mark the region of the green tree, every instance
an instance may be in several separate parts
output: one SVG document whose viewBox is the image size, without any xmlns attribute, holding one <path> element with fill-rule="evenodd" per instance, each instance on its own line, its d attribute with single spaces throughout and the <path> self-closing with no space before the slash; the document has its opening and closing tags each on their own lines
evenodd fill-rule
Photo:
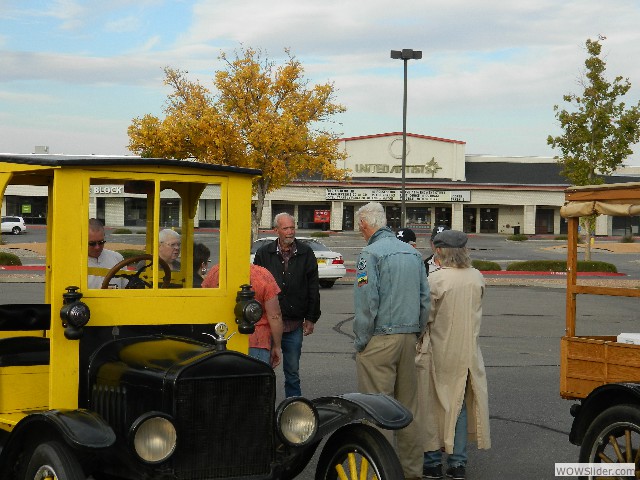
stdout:
<svg viewBox="0 0 640 480">
<path fill-rule="evenodd" d="M 606 63 L 601 57 L 602 46 L 599 41 L 588 39 L 586 45 L 588 56 L 585 62 L 586 70 L 578 83 L 584 88 L 582 96 L 567 93 L 562 99 L 573 106 L 572 111 L 560 109 L 558 105 L 554 106 L 555 115 L 565 133 L 559 136 L 548 136 L 547 142 L 552 148 L 560 150 L 559 162 L 562 167 L 561 173 L 574 185 L 600 184 L 604 182 L 602 176 L 610 174 L 623 164 L 624 160 L 633 153 L 631 146 L 640 140 L 640 104 L 629 107 L 621 100 L 631 88 L 630 80 L 617 76 L 612 83 L 605 78 Z M 591 233 L 596 219 L 587 217 L 582 221 L 586 235 L 585 260 L 590 260 Z"/>
<path fill-rule="evenodd" d="M 226 68 L 215 73 L 215 94 L 197 82 L 188 80 L 186 72 L 165 67 L 165 82 L 174 91 L 168 96 L 164 119 L 149 115 L 134 119 L 128 129 L 129 149 L 133 152 L 145 156 L 193 159 L 203 162 L 262 169 L 263 175 L 253 183 L 256 199 L 253 226 L 255 234 L 261 216 L 266 194 L 284 186 L 297 178 L 319 174 L 324 178 L 343 179 L 346 173 L 337 167 L 337 161 L 344 159 L 347 153 L 339 151 L 336 135 L 325 128 L 335 115 L 345 111 L 345 107 L 335 102 L 335 89 L 332 83 L 312 85 L 305 79 L 303 65 L 286 49 L 287 61 L 278 66 L 259 50 L 247 48 L 236 52 L 230 59 L 224 52 L 221 56 Z"/>
</svg>

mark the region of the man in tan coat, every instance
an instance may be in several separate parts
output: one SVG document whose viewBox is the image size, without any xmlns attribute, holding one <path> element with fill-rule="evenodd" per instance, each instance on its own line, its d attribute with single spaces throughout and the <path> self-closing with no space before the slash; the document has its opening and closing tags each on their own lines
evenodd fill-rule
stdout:
<svg viewBox="0 0 640 480">
<path fill-rule="evenodd" d="M 478 343 L 482 314 L 482 301 L 485 285 L 483 275 L 471 266 L 471 261 L 466 247 L 467 237 L 462 231 L 445 230 L 434 237 L 434 246 L 442 268 L 428 276 L 431 300 L 430 316 L 425 333 L 418 344 L 416 362 L 418 373 L 418 417 L 424 436 L 424 456 L 423 479 L 443 479 L 441 447 L 448 453 L 446 477 L 456 480 L 463 480 L 466 474 L 467 452 L 467 438 L 477 441 L 478 447 L 482 449 L 490 448 L 490 436 L 487 383 L 483 359 Z"/>
</svg>

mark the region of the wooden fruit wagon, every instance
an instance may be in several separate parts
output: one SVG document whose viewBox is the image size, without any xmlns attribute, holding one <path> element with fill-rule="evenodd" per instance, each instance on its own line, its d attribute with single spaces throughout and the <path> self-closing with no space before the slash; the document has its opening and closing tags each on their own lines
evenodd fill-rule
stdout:
<svg viewBox="0 0 640 480">
<path fill-rule="evenodd" d="M 571 407 L 571 414 L 575 417 L 570 435 L 570 442 L 581 446 L 580 462 L 636 463 L 636 474 L 640 471 L 640 345 L 617 342 L 617 332 L 613 335 L 576 335 L 577 295 L 599 295 L 640 298 L 640 288 L 579 285 L 577 281 L 579 218 L 592 215 L 640 216 L 640 182 L 629 183 L 567 188 L 565 196 L 566 202 L 560 214 L 568 220 L 566 309 L 566 331 L 561 340 L 560 393 L 563 398 L 580 401 Z M 640 320 L 640 301 L 638 301 L 638 315 Z M 636 331 L 640 332 L 640 321 Z"/>
</svg>

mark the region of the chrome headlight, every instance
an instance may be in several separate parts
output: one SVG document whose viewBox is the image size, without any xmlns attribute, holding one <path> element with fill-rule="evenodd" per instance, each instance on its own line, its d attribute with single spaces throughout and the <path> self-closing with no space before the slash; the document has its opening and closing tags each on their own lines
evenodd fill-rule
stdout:
<svg viewBox="0 0 640 480">
<path fill-rule="evenodd" d="M 302 446 L 314 439 L 318 428 L 318 415 L 316 409 L 308 400 L 301 398 L 293 398 L 284 401 L 279 407 L 277 413 L 277 423 L 279 435 L 284 442 L 292 446 Z"/>
<path fill-rule="evenodd" d="M 156 463 L 164 461 L 172 455 L 175 450 L 177 439 L 176 429 L 170 419 L 157 412 L 146 414 L 138 418 L 132 427 L 133 443 L 133 447 L 139 458 L 148 463 Z"/>
</svg>

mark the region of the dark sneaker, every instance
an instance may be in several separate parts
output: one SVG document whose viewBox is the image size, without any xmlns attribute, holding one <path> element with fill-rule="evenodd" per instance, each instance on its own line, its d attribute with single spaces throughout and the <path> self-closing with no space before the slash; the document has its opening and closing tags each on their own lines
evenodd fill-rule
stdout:
<svg viewBox="0 0 640 480">
<path fill-rule="evenodd" d="M 449 467 L 446 471 L 446 475 L 447 477 L 452 479 L 453 480 L 465 480 L 466 471 L 464 466 L 458 466 L 454 467 Z"/>
<path fill-rule="evenodd" d="M 443 479 L 442 469 L 442 465 L 438 465 L 433 467 L 423 467 L 423 474 L 422 479 L 438 480 Z"/>
</svg>

